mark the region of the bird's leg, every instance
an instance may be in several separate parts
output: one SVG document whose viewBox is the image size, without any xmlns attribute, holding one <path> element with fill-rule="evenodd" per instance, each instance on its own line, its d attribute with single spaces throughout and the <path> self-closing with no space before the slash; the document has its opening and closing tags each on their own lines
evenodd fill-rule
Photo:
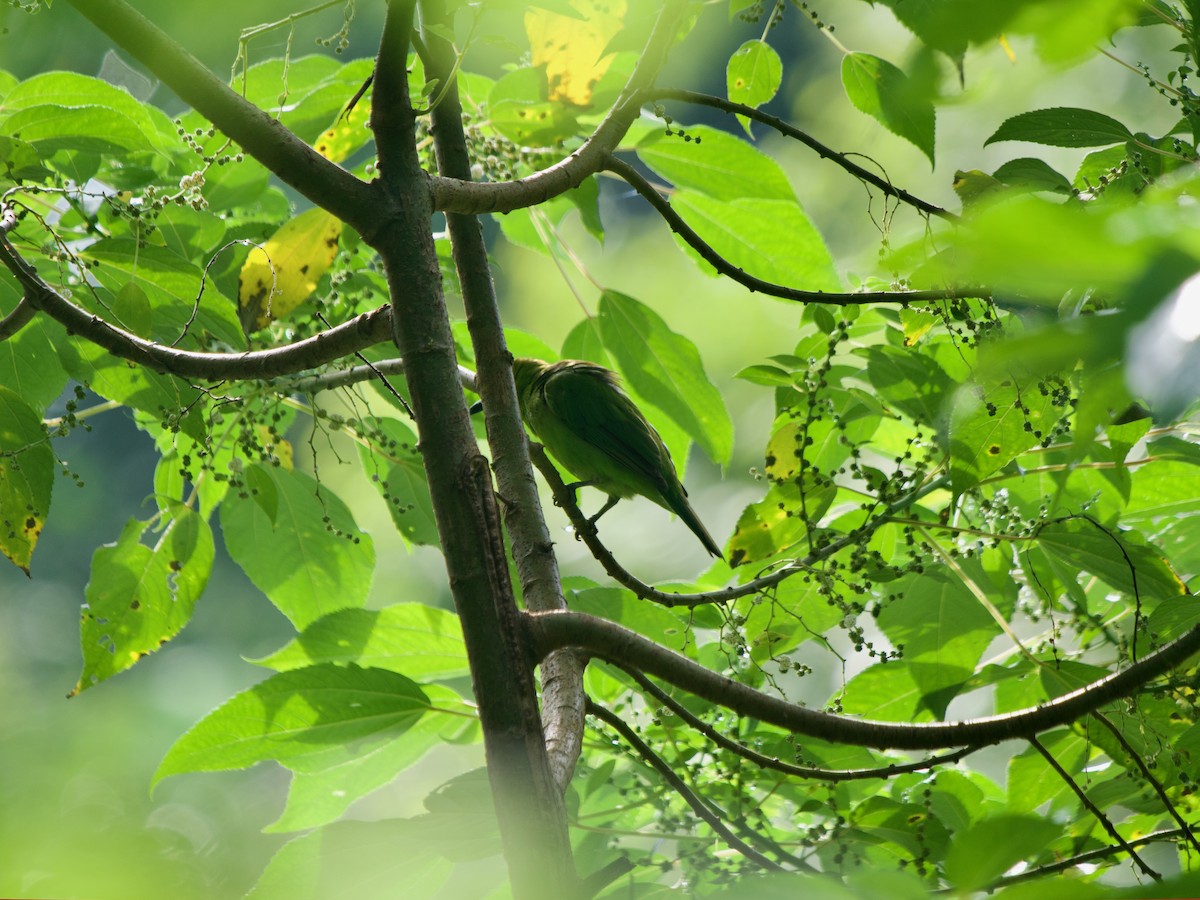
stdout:
<svg viewBox="0 0 1200 900">
<path fill-rule="evenodd" d="M 588 523 L 595 531 L 595 524 L 603 514 L 616 505 L 620 498 L 615 495 L 609 495 L 605 504 L 596 514 L 588 519 Z"/>
<path fill-rule="evenodd" d="M 570 492 L 573 504 L 578 508 L 578 500 L 577 493 L 578 489 L 582 487 L 592 486 L 596 483 L 592 481 L 579 481 L 564 485 L 565 489 Z M 557 506 L 557 501 L 555 501 Z"/>
</svg>

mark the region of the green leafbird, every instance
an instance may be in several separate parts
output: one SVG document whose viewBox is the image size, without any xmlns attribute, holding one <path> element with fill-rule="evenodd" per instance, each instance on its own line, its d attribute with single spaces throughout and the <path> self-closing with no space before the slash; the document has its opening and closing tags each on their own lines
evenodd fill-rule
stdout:
<svg viewBox="0 0 1200 900">
<path fill-rule="evenodd" d="M 620 499 L 640 494 L 679 516 L 712 555 L 723 559 L 722 553 L 687 500 L 687 493 L 679 479 L 669 452 L 661 438 L 622 389 L 617 375 L 608 369 L 586 361 L 564 360 L 551 364 L 532 358 L 514 359 L 513 371 L 522 417 L 557 460 L 581 481 L 572 487 L 593 486 L 608 494 L 608 500 L 599 512 L 588 521 L 593 524 Z"/>
</svg>

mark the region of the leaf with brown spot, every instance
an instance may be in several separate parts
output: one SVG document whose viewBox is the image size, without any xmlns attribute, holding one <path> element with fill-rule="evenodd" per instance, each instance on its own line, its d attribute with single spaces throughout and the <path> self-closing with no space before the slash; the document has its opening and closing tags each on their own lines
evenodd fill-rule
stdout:
<svg viewBox="0 0 1200 900">
<path fill-rule="evenodd" d="M 248 334 L 286 316 L 314 292 L 321 277 L 328 269 L 335 258 L 343 223 L 319 207 L 303 212 L 285 224 L 262 245 L 251 250 L 242 268 L 239 279 L 239 315 L 244 330 Z"/>
<path fill-rule="evenodd" d="M 31 557 L 47 516 L 51 499 L 55 462 L 48 438 L 39 415 L 9 388 L 0 386 L 0 551 L 28 575 Z"/>
<path fill-rule="evenodd" d="M 211 571 L 215 547 L 209 525 L 200 515 L 180 504 L 172 507 L 172 519 L 150 547 L 142 541 L 150 535 L 150 523 L 132 519 L 126 525 L 116 543 L 100 547 L 94 554 L 80 630 L 84 666 L 74 695 L 126 669 L 166 643 L 186 625 Z"/>
</svg>

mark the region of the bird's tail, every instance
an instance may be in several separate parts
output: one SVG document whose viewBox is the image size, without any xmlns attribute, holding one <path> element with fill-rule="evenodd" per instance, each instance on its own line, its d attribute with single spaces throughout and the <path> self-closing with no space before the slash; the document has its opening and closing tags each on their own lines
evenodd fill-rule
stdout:
<svg viewBox="0 0 1200 900">
<path fill-rule="evenodd" d="M 719 546 L 707 530 L 686 498 L 686 493 L 681 491 L 679 496 L 670 498 L 672 501 L 670 507 L 699 539 L 709 553 L 713 556 L 723 560 L 724 556 Z"/>
</svg>

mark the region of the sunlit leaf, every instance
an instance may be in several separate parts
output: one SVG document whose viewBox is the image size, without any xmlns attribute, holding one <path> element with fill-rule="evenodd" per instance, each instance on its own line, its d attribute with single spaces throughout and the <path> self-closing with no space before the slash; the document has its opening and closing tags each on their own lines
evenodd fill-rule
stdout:
<svg viewBox="0 0 1200 900">
<path fill-rule="evenodd" d="M 1022 860 L 1029 858 L 1039 858 L 1059 835 L 1060 825 L 1042 818 L 1031 816 L 1002 816 L 983 820 L 955 840 L 946 859 L 946 878 L 962 891 L 972 891 L 983 887 Z"/>
<path fill-rule="evenodd" d="M 606 348 L 618 363 L 621 373 L 636 391 L 660 409 L 701 446 L 714 462 L 727 463 L 732 449 L 733 427 L 721 394 L 707 377 L 698 352 L 691 341 L 669 328 L 666 322 L 645 304 L 625 295 L 609 290 L 601 297 L 599 315 L 600 329 Z"/>
<path fill-rule="evenodd" d="M 254 584 L 300 629 L 324 615 L 342 608 L 361 606 L 368 595 L 375 560 L 372 539 L 358 529 L 348 509 L 340 499 L 305 474 L 256 464 L 250 468 L 266 475 L 276 488 L 278 511 L 273 521 L 251 495 L 228 495 L 219 510 L 226 549 Z"/>
<path fill-rule="evenodd" d="M 387 669 L 419 679 L 457 678 L 468 674 L 466 653 L 457 616 L 448 611 L 418 603 L 402 603 L 385 607 L 381 610 L 345 609 L 326 615 L 310 624 L 302 633 L 278 651 L 255 662 L 280 671 L 326 662 L 351 663 L 366 667 Z"/>
<path fill-rule="evenodd" d="M 198 514 L 181 505 L 172 508 L 171 517 L 160 534 L 153 533 L 148 522 L 130 519 L 116 543 L 103 546 L 94 553 L 81 622 L 80 635 L 84 664 L 82 673 L 72 693 L 80 692 L 128 668 L 172 639 L 190 621 L 194 608 L 207 583 L 213 565 L 214 543 L 208 523 Z"/>
<path fill-rule="evenodd" d="M 244 768 L 269 759 L 299 766 L 307 759 L 316 758 L 331 761 L 330 754 L 344 759 L 353 753 L 351 746 L 355 741 L 381 742 L 391 740 L 412 727 L 429 709 L 429 698 L 417 683 L 399 674 L 385 670 L 323 664 L 276 674 L 231 698 L 191 728 L 168 751 L 154 777 L 155 782 L 176 773 Z"/>
<path fill-rule="evenodd" d="M 527 11 L 524 18 L 534 67 L 544 67 L 548 91 L 547 100 L 585 106 L 590 103 L 595 84 L 604 75 L 612 61 L 612 55 L 608 50 L 609 43 L 621 30 L 626 7 L 625 0 L 571 0 L 575 15 L 566 15 L 536 6 Z"/>
<path fill-rule="evenodd" d="M 239 306 L 243 328 L 248 332 L 262 328 L 271 322 L 286 316 L 314 292 L 321 277 L 328 269 L 336 255 L 343 223 L 320 208 L 312 208 L 300 214 L 282 226 L 262 245 L 251 250 L 241 271 L 239 279 Z"/>
<path fill-rule="evenodd" d="M 432 749 L 447 740 L 446 731 L 465 719 L 473 720 L 475 713 L 452 690 L 435 685 L 424 685 L 422 689 L 430 703 L 430 710 L 410 727 L 384 743 L 366 743 L 361 753 L 329 765 L 312 766 L 313 757 L 284 763 L 289 767 L 296 766 L 288 794 L 287 806 L 280 818 L 265 829 L 270 832 L 296 831 L 323 825 L 340 817 L 352 803 L 395 780 L 399 774 L 419 761 Z"/>
<path fill-rule="evenodd" d="M 850 52 L 842 58 L 842 81 L 848 97 L 856 108 L 874 118 L 890 131 L 916 145 L 934 164 L 935 113 L 932 103 L 899 68 L 883 59 L 861 52 Z"/>
<path fill-rule="evenodd" d="M 778 54 L 769 44 L 761 40 L 751 40 L 741 45 L 730 58 L 726 72 L 727 97 L 731 101 L 757 108 L 772 99 L 779 89 L 782 79 L 782 63 Z M 749 134 L 749 122 L 743 118 L 742 123 Z"/>
<path fill-rule="evenodd" d="M 31 557 L 48 515 L 54 478 L 55 457 L 39 415 L 8 387 L 0 384 L 0 551 L 28 575 Z"/>
</svg>

